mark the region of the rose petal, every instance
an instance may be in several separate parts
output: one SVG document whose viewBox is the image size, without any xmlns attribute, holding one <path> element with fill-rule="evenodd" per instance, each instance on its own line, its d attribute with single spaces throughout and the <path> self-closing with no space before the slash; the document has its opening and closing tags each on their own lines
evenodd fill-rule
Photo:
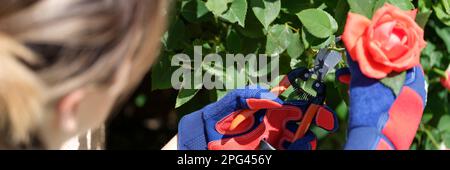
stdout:
<svg viewBox="0 0 450 170">
<path fill-rule="evenodd" d="M 402 45 L 402 42 L 401 37 L 393 32 L 392 32 L 389 37 L 388 41 L 385 43 L 381 45 L 383 45 L 383 49 L 386 51 L 387 51 L 391 50 L 394 46 L 398 45 Z"/>
<path fill-rule="evenodd" d="M 386 3 L 382 8 L 386 8 L 387 11 L 391 12 L 395 11 L 397 12 L 401 12 L 408 16 L 412 19 L 415 20 L 418 10 L 416 9 L 411 10 L 407 11 L 401 9 L 396 6 Z"/>
<path fill-rule="evenodd" d="M 389 11 L 392 17 L 401 24 L 404 24 L 404 28 L 405 26 L 408 30 L 412 28 L 413 26 L 413 29 L 417 29 L 416 27 L 420 28 L 421 29 L 417 24 L 413 18 L 411 17 L 409 13 L 401 10 L 391 10 L 393 11 Z"/>
<path fill-rule="evenodd" d="M 388 22 L 395 21 L 389 13 L 385 13 L 375 24 L 376 25 L 382 24 Z"/>
<path fill-rule="evenodd" d="M 364 42 L 363 38 L 359 38 L 355 47 L 355 48 L 351 49 L 350 53 L 353 58 L 355 58 L 359 65 L 361 72 L 366 76 L 370 78 L 379 79 L 386 77 L 386 75 L 392 71 L 393 70 L 373 60 L 373 58 L 372 58 L 367 50 L 365 50 Z"/>
<path fill-rule="evenodd" d="M 389 10 L 391 10 L 389 6 L 385 6 L 389 4 L 385 4 L 384 6 L 378 9 L 377 10 L 374 14 L 372 18 L 372 24 L 374 24 L 370 26 L 374 27 L 377 25 L 375 24 L 386 22 L 386 17 L 383 16 L 388 16 L 389 14 Z"/>
<path fill-rule="evenodd" d="M 350 12 L 348 14 L 346 23 L 342 37 L 342 39 L 347 49 L 351 49 L 354 48 L 358 40 L 364 33 L 366 29 L 370 24 L 370 20 L 367 18 L 361 15 Z"/>
<path fill-rule="evenodd" d="M 415 46 L 411 48 L 400 58 L 396 60 L 392 61 L 393 65 L 391 65 L 392 69 L 398 72 L 400 72 L 411 68 L 419 64 L 420 64 L 420 49 L 418 48 L 418 44 L 415 45 Z"/>
<path fill-rule="evenodd" d="M 405 53 L 407 53 L 409 48 L 406 46 L 400 43 L 398 44 L 397 44 L 390 48 L 389 50 L 385 51 L 384 51 L 386 55 L 389 59 L 390 61 L 395 60 L 402 57 Z"/>
<path fill-rule="evenodd" d="M 368 49 L 369 49 L 370 55 L 372 55 L 374 61 L 382 64 L 388 67 L 392 68 L 392 70 L 400 72 L 399 69 L 401 69 L 405 70 L 404 68 L 408 66 L 410 64 L 406 62 L 402 63 L 394 63 L 387 57 L 385 52 L 376 45 L 375 43 L 371 42 Z M 405 49 L 405 52 L 408 52 L 407 49 Z"/>
<path fill-rule="evenodd" d="M 440 80 L 442 86 L 446 88 L 446 89 L 450 91 L 450 70 L 446 71 L 446 73 L 447 77 L 441 77 Z"/>
<path fill-rule="evenodd" d="M 403 56 L 391 61 L 394 65 L 392 66 L 394 70 L 398 72 L 403 71 L 407 69 L 409 69 L 415 66 L 416 65 L 420 64 L 420 57 L 421 51 L 426 45 L 425 41 L 423 39 L 423 31 L 420 31 L 410 30 L 407 35 L 409 40 L 408 41 L 407 46 L 409 49 Z"/>
<path fill-rule="evenodd" d="M 373 59 L 375 61 L 379 63 L 385 64 L 386 65 L 390 64 L 390 61 L 383 51 L 379 46 L 379 45 L 374 42 L 369 42 L 368 47 L 369 52 Z"/>
<path fill-rule="evenodd" d="M 377 41 L 382 44 L 385 44 L 388 39 L 389 41 L 390 35 L 391 33 L 396 24 L 396 21 L 389 21 L 391 22 L 386 22 L 379 25 L 375 27 L 373 35 L 373 40 Z"/>
<path fill-rule="evenodd" d="M 408 16 L 409 15 L 414 21 L 416 18 L 416 17 L 418 10 L 416 9 L 412 10 L 406 12 Z"/>
</svg>

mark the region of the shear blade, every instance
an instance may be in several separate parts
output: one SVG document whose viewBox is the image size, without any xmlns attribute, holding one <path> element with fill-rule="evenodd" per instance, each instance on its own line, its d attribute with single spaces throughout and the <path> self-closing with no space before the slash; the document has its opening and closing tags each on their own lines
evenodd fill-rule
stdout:
<svg viewBox="0 0 450 170">
<path fill-rule="evenodd" d="M 320 79 L 323 80 L 328 72 L 338 64 L 342 59 L 342 57 L 340 53 L 336 51 L 332 50 L 325 49 L 321 49 L 318 54 L 315 63 L 315 65 L 318 66 L 316 75 L 320 75 Z"/>
<path fill-rule="evenodd" d="M 324 67 L 328 68 L 325 70 L 328 71 L 323 73 L 327 74 L 330 69 L 335 67 L 341 60 L 342 62 L 342 58 L 341 53 L 340 53 L 336 51 L 331 51 L 326 58 L 324 62 Z"/>
<path fill-rule="evenodd" d="M 265 140 L 264 139 L 260 141 L 259 148 L 261 150 L 277 150 Z"/>
</svg>

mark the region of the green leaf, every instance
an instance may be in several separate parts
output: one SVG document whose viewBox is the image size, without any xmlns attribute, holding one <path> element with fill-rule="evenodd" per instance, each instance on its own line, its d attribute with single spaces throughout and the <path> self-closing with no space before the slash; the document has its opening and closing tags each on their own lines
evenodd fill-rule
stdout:
<svg viewBox="0 0 450 170">
<path fill-rule="evenodd" d="M 220 16 L 224 19 L 227 20 L 232 23 L 238 22 L 239 25 L 243 27 L 245 27 L 245 20 L 247 12 L 247 1 L 245 0 L 234 0 L 231 5 L 229 9 L 222 15 Z"/>
<path fill-rule="evenodd" d="M 333 17 L 332 17 L 324 11 L 319 9 L 306 9 L 308 10 L 304 10 L 297 14 L 304 27 L 305 27 L 307 31 L 316 37 L 321 38 L 326 38 L 332 35 L 333 35 L 333 33 L 337 31 L 337 24 Z"/>
<path fill-rule="evenodd" d="M 430 130 L 426 130 L 426 133 L 427 137 L 425 141 L 425 149 L 430 150 L 434 150 L 439 149 L 440 145 L 439 141 L 441 140 L 440 137 L 440 131 L 437 129 L 431 128 Z"/>
<path fill-rule="evenodd" d="M 287 88 L 289 89 L 284 90 L 286 91 L 279 96 L 287 101 L 289 100 L 288 97 L 292 94 L 297 92 L 294 92 L 294 88 L 291 86 L 289 87 Z"/>
<path fill-rule="evenodd" d="M 347 104 L 343 101 L 336 107 L 336 113 L 340 121 L 341 120 L 346 120 L 346 119 L 348 115 L 348 108 Z"/>
<path fill-rule="evenodd" d="M 445 131 L 450 132 L 450 115 L 446 114 L 448 115 L 444 115 L 440 118 L 437 128 L 441 131 Z"/>
<path fill-rule="evenodd" d="M 183 44 L 182 43 L 184 42 L 186 35 L 185 30 L 185 26 L 184 22 L 180 19 L 176 19 L 172 24 L 169 29 L 165 34 L 166 40 L 165 44 L 166 48 L 174 50 L 181 49 L 183 48 Z"/>
<path fill-rule="evenodd" d="M 219 81 L 223 83 L 225 82 L 225 79 L 228 75 L 227 76 L 226 71 L 223 64 L 225 63 L 215 63 L 214 61 L 208 62 L 204 62 L 206 61 L 202 62 L 202 68 L 203 70 L 211 75 L 215 76 L 215 81 Z M 232 79 L 228 79 L 227 81 L 232 81 Z M 224 60 L 226 59 L 222 58 L 223 61 L 222 62 L 226 61 Z"/>
<path fill-rule="evenodd" d="M 350 11 L 354 13 L 357 13 L 365 16 L 368 18 L 372 18 L 374 6 L 377 1 L 375 0 L 347 0 L 348 3 L 350 7 Z"/>
<path fill-rule="evenodd" d="M 347 2 L 347 0 L 339 0 L 336 6 L 335 11 L 335 18 L 337 22 L 340 27 L 338 27 L 337 35 L 338 33 L 338 35 L 342 34 L 344 26 L 346 22 L 347 16 L 347 14 L 349 10 L 349 6 Z"/>
<path fill-rule="evenodd" d="M 403 10 L 410 10 L 415 9 L 414 4 L 410 1 L 412 0 L 388 0 L 389 2 L 390 3 L 398 7 Z"/>
<path fill-rule="evenodd" d="M 304 51 L 305 50 L 303 44 L 301 40 L 300 36 L 301 35 L 297 32 L 290 36 L 290 42 L 288 47 L 287 48 L 287 52 L 290 57 L 294 59 L 298 58 Z"/>
<path fill-rule="evenodd" d="M 302 42 L 304 43 L 305 49 L 310 48 L 314 49 L 318 49 L 323 48 L 329 45 L 335 38 L 335 36 L 333 35 L 329 37 L 324 39 L 318 38 L 313 35 L 304 29 L 302 29 L 302 34 L 301 39 L 302 37 Z"/>
<path fill-rule="evenodd" d="M 412 143 L 411 148 L 410 146 L 410 150 L 418 150 L 417 147 L 417 143 Z"/>
<path fill-rule="evenodd" d="M 246 14 L 245 27 L 239 26 L 239 25 L 234 27 L 238 30 L 239 33 L 247 37 L 252 38 L 260 38 L 265 36 L 264 27 L 258 20 L 253 12 L 250 12 Z"/>
<path fill-rule="evenodd" d="M 167 89 L 172 88 L 171 79 L 172 74 L 175 69 L 176 68 L 171 66 L 171 57 L 164 53 L 163 52 L 160 56 L 158 61 L 152 66 L 151 79 L 151 84 L 152 90 Z"/>
<path fill-rule="evenodd" d="M 181 15 L 185 18 L 190 22 L 195 22 L 209 13 L 209 11 L 206 7 L 205 4 L 206 3 L 201 0 L 192 0 L 188 1 L 182 1 L 181 10 Z"/>
<path fill-rule="evenodd" d="M 435 10 L 435 13 L 437 17 L 440 21 L 448 26 L 450 26 L 450 0 L 440 0 L 439 2 L 433 5 L 433 9 Z"/>
<path fill-rule="evenodd" d="M 428 90 L 427 104 L 426 109 L 425 107 L 426 112 L 430 112 L 434 114 L 435 114 L 434 119 L 439 118 L 440 118 L 440 115 L 450 113 L 449 97 L 450 97 L 449 93 L 445 90 L 439 85 L 434 85 L 436 86 L 430 86 Z"/>
<path fill-rule="evenodd" d="M 403 10 L 411 10 L 415 8 L 411 1 L 409 0 L 378 0 L 375 5 L 374 10 L 373 8 L 374 13 L 378 8 L 382 7 L 385 3 L 389 3 L 390 4 L 398 7 Z"/>
<path fill-rule="evenodd" d="M 439 68 L 442 61 L 443 56 L 442 51 L 437 51 L 435 46 L 433 42 L 427 41 L 427 43 L 426 47 L 422 50 L 421 61 L 423 68 L 426 72 L 430 71 L 433 67 L 435 67 Z"/>
<path fill-rule="evenodd" d="M 285 25 L 275 25 L 271 27 L 270 27 L 267 35 L 266 50 L 266 54 L 271 55 L 278 55 L 285 51 L 288 47 L 292 38 L 291 39 L 292 33 L 292 31 Z"/>
<path fill-rule="evenodd" d="M 193 79 L 189 80 L 190 79 L 183 79 L 183 81 L 180 88 L 178 92 L 178 95 L 176 99 L 176 104 L 175 108 L 179 108 L 180 107 L 191 100 L 202 88 L 203 85 L 201 81 L 199 82 L 198 82 Z M 192 70 L 191 74 L 192 74 L 191 78 L 197 76 L 202 75 L 203 67 L 203 61 L 200 69 L 195 67 Z M 193 43 L 202 44 L 204 48 L 208 44 L 205 44 L 200 41 L 199 42 L 195 42 Z M 191 52 L 186 53 L 191 55 Z M 192 53 L 196 53 L 194 50 Z"/>
<path fill-rule="evenodd" d="M 252 10 L 257 18 L 262 24 L 266 30 L 268 29 L 270 24 L 276 19 L 280 12 L 281 7 L 281 3 L 280 0 L 251 0 L 250 3 Z"/>
<path fill-rule="evenodd" d="M 239 65 L 243 67 L 239 68 L 237 68 L 233 66 L 229 66 L 225 69 L 230 69 L 230 68 L 234 69 L 234 74 L 226 74 L 225 79 L 225 87 L 226 89 L 230 89 L 241 88 L 247 86 L 249 82 L 249 77 L 245 76 L 241 76 L 244 75 L 249 72 L 247 72 L 246 68 L 248 68 L 248 63 L 243 64 L 245 65 Z M 233 84 L 232 84 L 228 82 L 233 82 Z"/>
<path fill-rule="evenodd" d="M 419 10 L 422 10 L 427 11 L 431 10 L 432 6 L 432 2 L 429 0 L 418 0 L 418 6 Z"/>
<path fill-rule="evenodd" d="M 427 11 L 425 12 L 419 12 L 416 17 L 416 21 L 415 19 L 416 22 L 422 29 L 425 28 L 426 23 L 427 25 L 428 20 L 432 13 L 432 11 Z"/>
<path fill-rule="evenodd" d="M 446 132 L 448 133 L 444 133 L 442 139 L 443 137 L 443 141 L 445 145 L 447 148 L 445 149 L 450 149 L 450 132 Z"/>
<path fill-rule="evenodd" d="M 326 13 L 328 17 L 331 24 L 331 28 L 333 33 L 335 33 L 338 29 L 338 25 L 337 21 L 332 17 L 334 16 L 332 16 L 328 13 Z"/>
<path fill-rule="evenodd" d="M 433 114 L 431 113 L 424 113 L 424 114 L 421 121 L 423 124 L 427 124 L 433 117 Z"/>
<path fill-rule="evenodd" d="M 372 13 L 375 13 L 375 11 L 383 6 L 384 6 L 385 3 L 389 3 L 389 0 L 376 0 L 376 1 L 372 10 Z"/>
<path fill-rule="evenodd" d="M 434 28 L 436 32 L 437 35 L 443 40 L 448 52 L 450 53 L 450 27 L 445 27 L 441 28 L 437 26 L 434 27 Z"/>
<path fill-rule="evenodd" d="M 206 4 L 205 5 L 209 11 L 211 11 L 215 16 L 219 16 L 225 12 L 228 8 L 228 4 L 234 0 L 207 0 Z"/>
<path fill-rule="evenodd" d="M 432 6 L 431 1 L 427 0 L 419 0 L 418 3 L 418 7 L 419 11 L 416 17 L 416 22 L 421 28 L 425 28 L 426 23 L 427 23 L 430 16 L 432 12 L 431 7 L 432 9 Z"/>
<path fill-rule="evenodd" d="M 179 108 L 180 107 L 192 99 L 200 90 L 201 89 L 186 89 L 182 88 L 178 93 L 178 95 L 176 99 L 176 104 L 175 108 Z"/>
<path fill-rule="evenodd" d="M 406 77 L 406 73 L 405 71 L 401 73 L 394 73 L 394 72 L 390 74 L 386 77 L 380 80 L 382 84 L 383 84 L 392 90 L 394 95 L 397 96 L 399 95 L 402 88 L 404 84 Z"/>
<path fill-rule="evenodd" d="M 373 15 L 376 10 L 381 7 L 386 3 L 389 3 L 393 5 L 398 7 L 403 10 L 410 10 L 415 8 L 411 1 L 412 0 L 363 0 L 365 1 L 359 0 L 347 0 L 348 3 L 350 7 L 350 11 L 356 13 L 366 16 L 368 18 L 372 18 Z"/>
<path fill-rule="evenodd" d="M 204 71 L 208 72 L 209 74 L 217 76 L 219 79 L 219 81 L 223 81 L 223 79 L 225 75 L 225 70 L 223 66 L 219 64 L 212 65 L 214 64 L 212 63 L 213 62 L 209 63 L 204 62 L 203 64 L 202 62 L 202 67 Z"/>
</svg>

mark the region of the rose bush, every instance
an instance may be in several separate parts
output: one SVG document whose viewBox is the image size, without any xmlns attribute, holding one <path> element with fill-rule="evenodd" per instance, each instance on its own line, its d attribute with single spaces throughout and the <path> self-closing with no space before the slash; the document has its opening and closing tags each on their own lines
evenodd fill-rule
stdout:
<svg viewBox="0 0 450 170">
<path fill-rule="evenodd" d="M 228 53 L 280 54 L 280 72 L 284 74 L 300 66 L 311 66 L 319 48 L 329 45 L 335 50 L 348 50 L 352 55 L 352 59 L 358 62 L 366 75 L 373 78 L 382 78 L 394 72 L 401 72 L 421 62 L 429 84 L 427 104 L 421 124 L 411 149 L 439 149 L 442 143 L 450 147 L 450 115 L 449 92 L 440 83 L 441 75 L 432 70 L 444 70 L 450 62 L 450 28 L 442 14 L 449 5 L 447 0 L 432 1 L 428 0 L 221 0 L 175 0 L 174 9 L 170 14 L 171 24 L 169 29 L 162 40 L 163 46 L 159 61 L 152 69 L 151 84 L 153 90 L 171 89 L 170 79 L 172 72 L 178 68 L 171 66 L 171 58 L 178 53 L 185 53 L 192 57 L 194 44 L 202 46 L 204 54 L 217 53 L 223 56 Z M 333 71 L 326 79 L 328 90 L 327 104 L 337 111 L 341 127 L 337 134 L 324 138 L 320 130 L 314 129 L 318 135 L 320 147 L 326 149 L 341 149 L 345 141 L 348 111 L 344 96 L 346 89 L 334 81 Z M 173 96 L 173 106 L 179 106 L 175 110 L 180 117 L 184 114 L 193 112 L 212 102 L 221 98 L 228 91 L 219 89 L 209 90 L 194 90 L 180 89 L 177 96 Z M 202 71 L 218 75 L 227 76 L 223 70 L 214 70 L 204 67 Z M 334 38 L 341 35 L 345 43 L 334 42 Z M 281 97 L 285 99 L 290 97 L 289 90 Z M 249 80 L 246 84 L 252 84 Z"/>
</svg>

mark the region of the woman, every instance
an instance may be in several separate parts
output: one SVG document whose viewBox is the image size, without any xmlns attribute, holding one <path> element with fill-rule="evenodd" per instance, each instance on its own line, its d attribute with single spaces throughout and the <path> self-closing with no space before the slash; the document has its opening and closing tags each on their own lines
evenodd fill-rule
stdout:
<svg viewBox="0 0 450 170">
<path fill-rule="evenodd" d="M 3 0 L 0 9 L 0 148 L 13 149 L 57 149 L 68 139 L 89 129 L 99 126 L 106 118 L 117 100 L 121 97 L 126 97 L 127 93 L 139 82 L 147 71 L 157 55 L 159 50 L 159 39 L 164 29 L 166 0 L 60 0 Z"/>
</svg>

